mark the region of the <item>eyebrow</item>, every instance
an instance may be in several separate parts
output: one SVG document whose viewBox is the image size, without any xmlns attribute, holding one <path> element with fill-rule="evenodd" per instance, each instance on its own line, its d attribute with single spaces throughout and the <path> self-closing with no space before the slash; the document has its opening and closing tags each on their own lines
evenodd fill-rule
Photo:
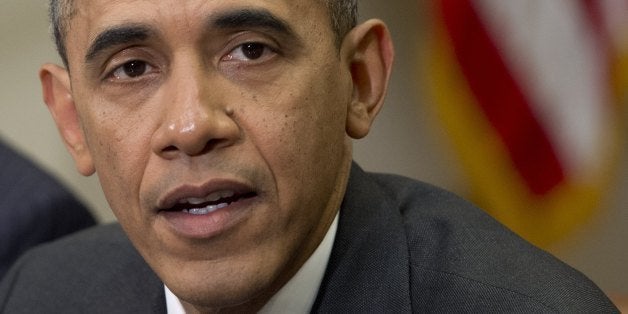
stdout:
<svg viewBox="0 0 628 314">
<path fill-rule="evenodd" d="M 283 20 L 266 10 L 260 9 L 242 9 L 238 10 L 228 11 L 209 18 L 208 22 L 206 23 L 208 28 L 228 29 L 249 28 L 258 28 L 267 29 L 292 38 L 298 38 L 292 28 Z M 95 59 L 98 55 L 110 48 L 116 46 L 145 40 L 153 35 L 154 31 L 147 27 L 142 25 L 134 25 L 132 24 L 115 26 L 102 31 L 91 44 L 85 56 L 85 62 L 89 63 Z"/>
<path fill-rule="evenodd" d="M 98 55 L 109 48 L 133 42 L 142 41 L 146 40 L 153 32 L 147 27 L 139 25 L 120 25 L 105 30 L 99 34 L 90 46 L 84 60 L 88 63 L 95 59 Z"/>
<path fill-rule="evenodd" d="M 298 37 L 294 31 L 287 22 L 268 11 L 263 9 L 238 9 L 240 10 L 227 11 L 210 18 L 207 24 L 209 28 L 227 29 L 250 28 L 259 28 L 266 29 L 285 35 L 296 38 Z"/>
</svg>

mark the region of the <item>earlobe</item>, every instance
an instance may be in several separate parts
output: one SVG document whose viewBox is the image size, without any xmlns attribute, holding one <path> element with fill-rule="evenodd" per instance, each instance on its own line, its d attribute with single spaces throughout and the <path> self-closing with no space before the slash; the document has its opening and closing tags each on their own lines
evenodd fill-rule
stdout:
<svg viewBox="0 0 628 314">
<path fill-rule="evenodd" d="M 53 64 L 45 64 L 40 70 L 39 75 L 42 86 L 44 100 L 53 118 L 62 137 L 66 147 L 74 159 L 76 167 L 80 173 L 86 176 L 92 175 L 95 171 L 91 155 L 88 149 L 72 95 L 69 74 L 65 69 Z"/>
<path fill-rule="evenodd" d="M 381 20 L 369 20 L 355 27 L 345 38 L 341 52 L 346 59 L 351 73 L 353 84 L 353 96 L 348 108 L 346 127 L 347 134 L 353 138 L 361 138 L 367 135 L 374 120 L 382 106 L 390 78 L 394 56 L 394 49 L 387 26 Z"/>
</svg>

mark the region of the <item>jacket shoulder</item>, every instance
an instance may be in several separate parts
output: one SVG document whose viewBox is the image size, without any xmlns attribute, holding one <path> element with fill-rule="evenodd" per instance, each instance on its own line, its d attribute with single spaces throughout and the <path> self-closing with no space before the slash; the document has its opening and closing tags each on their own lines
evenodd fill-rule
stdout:
<svg viewBox="0 0 628 314">
<path fill-rule="evenodd" d="M 0 238 L 2 242 L 0 246 L 0 280 L 8 269 L 23 252 L 39 244 L 59 238 L 63 236 L 94 225 L 95 221 L 85 206 L 76 198 L 56 179 L 29 159 L 5 144 L 0 140 L 0 194 Z"/>
<path fill-rule="evenodd" d="M 486 309 L 505 311 L 558 312 L 618 312 L 613 305 L 598 287 L 585 276 L 548 253 L 530 244 L 509 230 L 480 209 L 456 195 L 431 185 L 396 175 L 368 174 L 387 198 L 391 207 L 397 209 L 402 220 L 408 244 L 411 279 L 411 291 L 415 305 L 422 309 L 444 311 L 452 310 L 475 311 Z"/>
<path fill-rule="evenodd" d="M 163 307 L 163 285 L 134 248 L 118 224 L 112 224 L 92 228 L 35 248 L 21 257 L 0 284 L 0 312 L 14 313 L 69 312 L 88 312 L 147 313 Z"/>
</svg>

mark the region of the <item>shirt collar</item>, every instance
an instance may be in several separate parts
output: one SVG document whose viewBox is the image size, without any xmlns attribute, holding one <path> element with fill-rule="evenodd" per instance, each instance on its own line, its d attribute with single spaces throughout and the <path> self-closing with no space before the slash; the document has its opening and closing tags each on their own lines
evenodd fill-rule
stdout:
<svg viewBox="0 0 628 314">
<path fill-rule="evenodd" d="M 339 214 L 337 213 L 324 238 L 314 252 L 295 275 L 270 299 L 259 312 L 263 314 L 272 313 L 309 313 L 311 308 L 314 303 L 330 257 L 338 225 Z M 185 312 L 179 299 L 164 285 L 166 300 L 168 314 L 184 314 Z"/>
</svg>

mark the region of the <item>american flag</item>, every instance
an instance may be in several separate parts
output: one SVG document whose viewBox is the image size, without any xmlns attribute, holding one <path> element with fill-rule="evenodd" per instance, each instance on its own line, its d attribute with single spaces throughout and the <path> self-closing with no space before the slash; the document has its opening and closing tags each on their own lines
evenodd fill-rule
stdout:
<svg viewBox="0 0 628 314">
<path fill-rule="evenodd" d="M 513 230 L 537 245 L 546 246 L 560 239 L 585 222 L 602 207 L 605 189 L 612 181 L 620 146 L 626 144 L 625 124 L 628 99 L 628 0 L 436 0 L 432 5 L 434 19 L 432 24 L 428 57 L 425 66 L 434 107 L 454 144 L 471 181 L 474 201 Z"/>
</svg>

